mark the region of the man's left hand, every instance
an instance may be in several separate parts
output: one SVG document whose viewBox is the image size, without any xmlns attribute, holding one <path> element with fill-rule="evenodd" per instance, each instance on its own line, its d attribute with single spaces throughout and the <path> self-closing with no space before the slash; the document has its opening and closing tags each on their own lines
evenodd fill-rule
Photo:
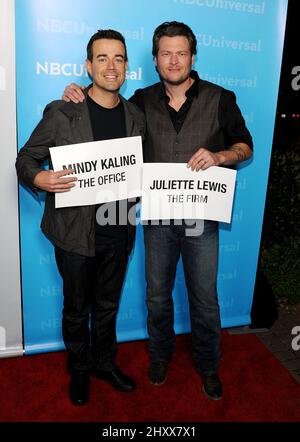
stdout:
<svg viewBox="0 0 300 442">
<path fill-rule="evenodd" d="M 221 163 L 221 161 L 218 154 L 216 153 L 211 152 L 204 148 L 201 148 L 192 156 L 187 164 L 187 167 L 191 168 L 192 171 L 196 170 L 197 171 L 201 170 L 205 170 L 212 166 L 219 166 Z"/>
</svg>

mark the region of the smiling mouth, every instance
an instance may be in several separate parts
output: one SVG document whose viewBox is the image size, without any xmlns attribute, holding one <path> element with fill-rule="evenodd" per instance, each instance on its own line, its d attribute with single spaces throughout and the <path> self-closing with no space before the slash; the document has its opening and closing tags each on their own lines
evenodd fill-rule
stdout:
<svg viewBox="0 0 300 442">
<path fill-rule="evenodd" d="M 109 81 L 115 81 L 117 79 L 117 75 L 111 74 L 107 74 L 109 75 L 104 75 L 104 78 Z"/>
</svg>

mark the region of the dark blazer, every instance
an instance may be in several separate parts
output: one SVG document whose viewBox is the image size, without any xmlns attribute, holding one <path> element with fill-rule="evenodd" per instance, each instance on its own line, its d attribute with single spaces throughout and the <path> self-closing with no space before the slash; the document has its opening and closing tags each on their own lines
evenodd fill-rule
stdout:
<svg viewBox="0 0 300 442">
<path fill-rule="evenodd" d="M 59 100 L 47 105 L 42 119 L 33 132 L 26 144 L 19 152 L 16 162 L 17 173 L 20 180 L 35 191 L 33 182 L 37 173 L 41 171 L 44 161 L 48 160 L 51 166 L 49 147 L 88 142 L 93 141 L 93 136 L 86 99 L 82 104 L 69 103 Z M 55 193 L 47 193 L 44 213 L 41 224 L 42 231 L 51 241 L 55 245 L 69 252 L 73 252 L 86 256 L 95 256 L 95 206 L 72 207 L 55 209 Z M 132 103 L 120 96 L 124 106 L 127 136 L 141 136 L 144 141 L 145 129 L 145 121 L 143 113 Z M 135 230 L 134 226 L 128 225 L 128 252 L 130 253 L 134 242 Z M 129 208 L 135 203 L 127 203 Z"/>
</svg>

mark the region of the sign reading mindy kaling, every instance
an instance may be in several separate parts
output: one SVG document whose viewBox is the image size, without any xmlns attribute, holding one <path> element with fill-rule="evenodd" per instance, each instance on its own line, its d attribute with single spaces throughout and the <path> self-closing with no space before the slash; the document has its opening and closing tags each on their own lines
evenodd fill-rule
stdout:
<svg viewBox="0 0 300 442">
<path fill-rule="evenodd" d="M 141 195 L 141 180 L 143 159 L 142 154 L 142 145 L 141 136 L 131 137 L 62 146 L 50 148 L 50 153 L 54 170 L 72 169 L 77 178 L 75 187 L 68 192 L 60 193 L 56 193 L 55 198 L 55 204 L 56 208 L 64 207 L 90 205 L 136 197 Z"/>
</svg>

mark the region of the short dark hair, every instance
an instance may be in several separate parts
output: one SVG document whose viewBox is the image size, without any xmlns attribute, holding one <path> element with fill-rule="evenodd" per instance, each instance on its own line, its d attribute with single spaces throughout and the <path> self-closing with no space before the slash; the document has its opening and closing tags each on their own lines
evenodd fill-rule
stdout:
<svg viewBox="0 0 300 442">
<path fill-rule="evenodd" d="M 102 29 L 96 32 L 90 39 L 87 46 L 87 59 L 91 61 L 92 61 L 93 57 L 93 50 L 92 46 L 94 42 L 95 41 L 101 39 L 106 39 L 119 40 L 124 45 L 125 51 L 125 61 L 129 60 L 128 59 L 127 54 L 127 50 L 124 36 L 119 32 L 111 29 L 104 30 Z"/>
<path fill-rule="evenodd" d="M 159 41 L 163 36 L 172 37 L 179 36 L 183 36 L 187 38 L 189 42 L 191 54 L 193 55 L 197 53 L 197 41 L 195 36 L 193 32 L 189 26 L 181 22 L 173 21 L 169 22 L 165 22 L 158 26 L 155 30 L 153 36 L 153 40 L 152 53 L 155 58 L 158 54 L 159 46 Z"/>
</svg>

